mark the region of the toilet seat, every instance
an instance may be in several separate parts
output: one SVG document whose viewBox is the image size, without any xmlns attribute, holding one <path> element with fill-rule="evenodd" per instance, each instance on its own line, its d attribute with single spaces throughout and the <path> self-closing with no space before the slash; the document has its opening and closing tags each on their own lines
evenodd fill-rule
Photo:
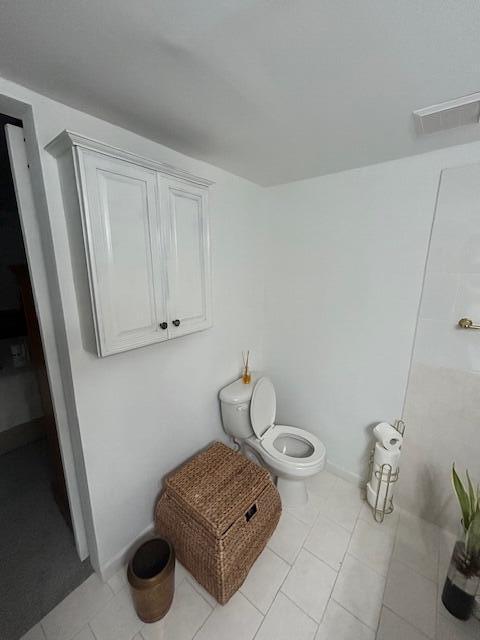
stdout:
<svg viewBox="0 0 480 640">
<path fill-rule="evenodd" d="M 267 431 L 261 441 L 262 448 L 271 456 L 276 459 L 305 467 L 313 466 L 317 465 L 320 460 L 324 458 L 325 452 L 325 448 L 322 442 L 315 436 L 311 433 L 303 429 L 291 426 L 283 425 L 275 425 Z M 288 438 L 299 441 L 312 449 L 307 455 L 296 455 L 288 452 Z M 281 438 L 286 438 L 287 451 L 283 452 L 274 444 Z"/>
<path fill-rule="evenodd" d="M 252 446 L 260 453 L 267 463 L 278 471 L 286 474 L 294 470 L 301 475 L 305 474 L 309 476 L 314 468 L 322 467 L 325 459 L 325 447 L 321 441 L 311 433 L 303 429 L 291 426 L 274 424 L 276 405 L 275 391 L 272 383 L 268 378 L 262 377 L 257 382 L 253 391 L 250 408 L 251 423 L 256 436 L 248 439 Z"/>
<path fill-rule="evenodd" d="M 263 460 L 273 471 L 274 475 L 286 477 L 297 480 L 311 476 L 323 469 L 325 463 L 326 451 L 324 444 L 315 436 L 306 430 L 286 425 L 276 425 L 267 430 L 262 439 L 252 436 L 245 441 Z M 312 448 L 312 453 L 304 457 L 297 457 L 283 453 L 276 448 L 274 442 L 282 437 L 290 437 L 300 439 Z"/>
</svg>

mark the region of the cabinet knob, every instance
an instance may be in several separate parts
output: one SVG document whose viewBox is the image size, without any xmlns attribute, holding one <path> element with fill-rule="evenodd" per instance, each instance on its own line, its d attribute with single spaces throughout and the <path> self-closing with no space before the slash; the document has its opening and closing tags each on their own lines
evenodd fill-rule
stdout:
<svg viewBox="0 0 480 640">
<path fill-rule="evenodd" d="M 178 319 L 176 319 L 171 323 L 176 327 L 180 326 L 180 320 Z"/>
<path fill-rule="evenodd" d="M 159 325 L 162 330 L 166 330 L 168 327 L 168 323 L 166 322 L 161 322 Z"/>
</svg>

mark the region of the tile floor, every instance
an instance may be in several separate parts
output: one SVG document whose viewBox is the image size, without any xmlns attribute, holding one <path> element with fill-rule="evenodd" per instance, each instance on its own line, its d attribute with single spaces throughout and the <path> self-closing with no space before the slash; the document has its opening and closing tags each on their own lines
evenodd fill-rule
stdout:
<svg viewBox="0 0 480 640">
<path fill-rule="evenodd" d="M 163 620 L 152 625 L 145 625 L 135 616 L 123 569 L 105 585 L 94 574 L 24 636 L 23 640 L 373 640 L 472 640 L 480 638 L 480 622 L 473 620 L 467 623 L 458 622 L 445 611 L 439 598 L 454 539 L 433 525 L 405 513 L 393 513 L 383 525 L 376 525 L 359 489 L 324 471 L 309 483 L 309 502 L 306 506 L 285 511 L 274 535 L 254 566 L 242 587 L 225 606 L 221 606 L 177 563 L 175 598 L 171 610 Z"/>
</svg>

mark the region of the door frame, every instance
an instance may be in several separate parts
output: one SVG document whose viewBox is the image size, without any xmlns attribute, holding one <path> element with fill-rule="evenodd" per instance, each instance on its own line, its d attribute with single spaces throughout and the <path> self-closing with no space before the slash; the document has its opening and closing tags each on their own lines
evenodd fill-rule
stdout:
<svg viewBox="0 0 480 640">
<path fill-rule="evenodd" d="M 10 157 L 15 156 L 15 170 L 11 161 L 11 166 L 26 254 L 54 409 L 57 430 L 72 520 L 73 531 L 77 553 L 82 561 L 89 557 L 94 570 L 99 571 L 98 547 L 94 530 L 92 513 L 79 430 L 66 321 L 62 300 L 58 269 L 56 262 L 40 153 L 36 132 L 32 106 L 0 93 L 0 112 L 23 121 L 23 130 L 13 125 L 6 125 L 18 131 L 9 131 L 7 142 Z"/>
</svg>

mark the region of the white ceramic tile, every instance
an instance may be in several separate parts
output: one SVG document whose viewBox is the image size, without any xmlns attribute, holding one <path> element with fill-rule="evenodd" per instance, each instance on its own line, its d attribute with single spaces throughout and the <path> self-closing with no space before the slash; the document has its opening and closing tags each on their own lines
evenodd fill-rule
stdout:
<svg viewBox="0 0 480 640">
<path fill-rule="evenodd" d="M 180 562 L 176 561 L 175 566 L 175 587 L 176 587 L 182 583 L 184 579 L 186 579 L 189 574 L 189 573 L 185 568 Z"/>
<path fill-rule="evenodd" d="M 113 593 L 108 584 L 101 582 L 97 575 L 93 574 L 74 591 L 42 619 L 42 627 L 48 640 L 71 640 L 86 624 L 98 612 L 113 598 Z"/>
<path fill-rule="evenodd" d="M 439 527 L 425 520 L 407 512 L 402 512 L 401 514 L 397 532 L 399 538 L 409 542 L 416 542 L 420 551 L 424 553 L 428 553 L 438 550 L 440 535 L 440 531 Z"/>
<path fill-rule="evenodd" d="M 216 607 L 218 603 L 216 599 L 201 585 L 194 579 L 192 575 L 185 571 L 188 581 L 199 594 L 212 608 Z"/>
<path fill-rule="evenodd" d="M 262 621 L 263 617 L 255 607 L 238 591 L 226 605 L 216 607 L 205 623 L 195 637 L 195 640 L 240 640 L 250 640 L 254 637 L 256 632 Z"/>
<path fill-rule="evenodd" d="M 393 558 L 409 566 L 425 577 L 433 581 L 438 580 L 438 553 L 421 553 L 415 544 L 407 543 L 397 538 L 394 547 Z"/>
<path fill-rule="evenodd" d="M 376 629 L 381 609 L 385 580 L 382 576 L 352 556 L 347 555 L 339 574 L 332 596 L 336 601 L 361 621 L 372 629 Z"/>
<path fill-rule="evenodd" d="M 400 519 L 397 531 L 397 537 L 393 554 L 393 558 L 411 567 L 416 571 L 432 581 L 436 581 L 438 577 L 438 557 L 440 537 L 440 530 L 436 526 L 410 514 L 403 513 Z"/>
<path fill-rule="evenodd" d="M 359 519 L 356 524 L 349 546 L 348 553 L 367 564 L 373 569 L 385 577 L 387 575 L 393 548 L 395 534 L 390 530 L 381 528 L 375 523 L 371 524 Z"/>
<path fill-rule="evenodd" d="M 382 523 L 378 523 L 373 519 L 372 509 L 368 503 L 364 502 L 362 505 L 359 515 L 359 519 L 378 528 L 382 530 L 388 530 L 394 532 L 396 532 L 399 521 L 400 515 L 400 510 L 396 509 L 390 514 L 386 515 Z"/>
<path fill-rule="evenodd" d="M 213 610 L 195 590 L 189 582 L 185 580 L 176 589 L 171 609 L 163 619 L 155 623 L 143 625 L 141 631 L 144 640 L 190 640 L 206 620 Z"/>
<path fill-rule="evenodd" d="M 135 611 L 128 587 L 124 587 L 90 622 L 90 626 L 97 640 L 130 640 L 140 629 L 142 624 Z"/>
<path fill-rule="evenodd" d="M 461 621 L 448 614 L 448 617 L 444 615 L 439 615 L 437 621 L 436 640 L 478 640 L 480 637 L 480 621 L 473 618 L 466 622 Z"/>
<path fill-rule="evenodd" d="M 336 523 L 320 515 L 307 538 L 304 545 L 306 549 L 331 566 L 337 572 L 340 567 L 349 544 L 351 534 Z"/>
<path fill-rule="evenodd" d="M 292 565 L 309 531 L 309 526 L 297 519 L 288 513 L 284 512 L 281 517 L 276 529 L 268 544 L 271 549 L 286 561 Z"/>
<path fill-rule="evenodd" d="M 286 507 L 286 511 L 301 521 L 308 525 L 312 525 L 317 518 L 321 508 L 325 502 L 325 498 L 309 491 L 308 496 L 308 502 L 303 505 L 291 507 Z"/>
<path fill-rule="evenodd" d="M 94 635 L 89 625 L 88 625 L 82 629 L 79 634 L 77 634 L 73 640 L 96 640 Z"/>
<path fill-rule="evenodd" d="M 454 617 L 445 607 L 441 599 L 444 583 L 444 579 L 438 584 L 437 597 L 437 627 L 440 626 L 444 634 L 456 632 L 459 639 L 479 640 L 480 636 L 480 621 L 473 616 L 467 621 L 462 621 Z"/>
<path fill-rule="evenodd" d="M 337 572 L 306 550 L 302 550 L 296 560 L 285 582 L 282 587 L 282 591 L 296 604 L 311 617 L 318 622 L 321 621 L 337 576 Z"/>
<path fill-rule="evenodd" d="M 42 629 L 40 624 L 37 624 L 29 630 L 20 640 L 45 640 L 45 636 Z"/>
<path fill-rule="evenodd" d="M 365 625 L 337 603 L 331 599 L 326 610 L 325 615 L 314 640 L 375 640 L 375 634 L 374 630 Z"/>
<path fill-rule="evenodd" d="M 280 592 L 277 596 L 262 624 L 254 640 L 313 640 L 317 629 L 317 624 L 284 595 Z"/>
<path fill-rule="evenodd" d="M 306 484 L 309 492 L 310 492 L 321 498 L 326 499 L 329 495 L 338 478 L 334 475 L 327 471 L 323 471 L 306 479 Z"/>
<path fill-rule="evenodd" d="M 436 584 L 403 563 L 393 560 L 391 564 L 387 580 L 384 598 L 384 604 L 430 638 L 434 638 L 436 619 Z"/>
<path fill-rule="evenodd" d="M 440 535 L 439 550 L 438 575 L 438 583 L 441 589 L 445 581 L 456 539 L 456 537 L 453 533 L 446 531 L 441 531 Z"/>
<path fill-rule="evenodd" d="M 376 640 L 428 640 L 426 636 L 418 630 L 413 627 L 406 621 L 385 607 L 383 607 L 381 615 L 379 627 Z"/>
<path fill-rule="evenodd" d="M 363 505 L 363 501 L 361 491 L 358 487 L 338 477 L 330 492 L 327 499 L 321 508 L 321 513 L 336 522 L 349 531 L 353 531 L 359 512 Z"/>
<path fill-rule="evenodd" d="M 267 612 L 290 569 L 290 565 L 278 556 L 267 547 L 261 554 L 254 564 L 240 590 L 247 598 L 252 603 L 264 614 Z"/>
<path fill-rule="evenodd" d="M 122 567 L 119 571 L 114 574 L 108 581 L 108 584 L 114 593 L 117 594 L 127 583 L 127 571 L 126 567 Z"/>
</svg>

